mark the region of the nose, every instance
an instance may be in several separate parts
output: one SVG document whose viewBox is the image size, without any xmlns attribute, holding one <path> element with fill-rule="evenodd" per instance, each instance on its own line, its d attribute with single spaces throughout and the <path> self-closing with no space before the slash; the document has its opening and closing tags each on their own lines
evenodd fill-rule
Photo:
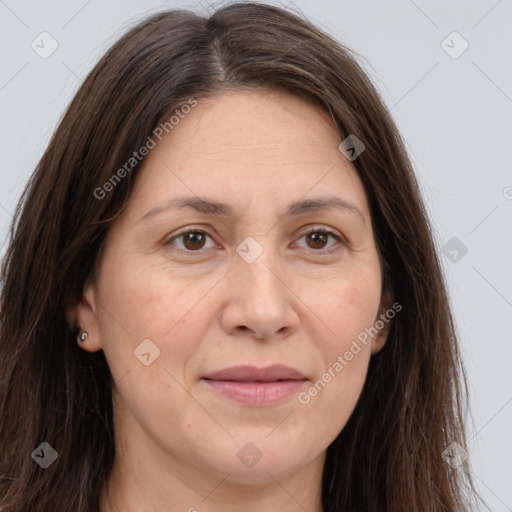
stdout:
<svg viewBox="0 0 512 512">
<path fill-rule="evenodd" d="M 261 340 L 281 339 L 292 335 L 298 328 L 299 317 L 297 309 L 300 302 L 293 290 L 293 284 L 290 272 L 286 270 L 284 266 L 279 264 L 277 257 L 271 257 L 268 251 L 264 251 L 255 261 L 249 263 L 240 257 L 236 256 L 234 267 L 227 275 L 227 291 L 228 297 L 221 315 L 221 323 L 223 328 L 228 334 L 237 335 L 250 333 L 254 338 Z"/>
</svg>

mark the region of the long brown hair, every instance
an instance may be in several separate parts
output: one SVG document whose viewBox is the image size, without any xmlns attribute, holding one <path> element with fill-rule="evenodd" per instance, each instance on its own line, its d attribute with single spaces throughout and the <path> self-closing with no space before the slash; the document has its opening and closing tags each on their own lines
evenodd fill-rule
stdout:
<svg viewBox="0 0 512 512">
<path fill-rule="evenodd" d="M 456 512 L 478 501 L 467 460 L 455 469 L 444 461 L 443 452 L 455 441 L 464 449 L 467 384 L 436 246 L 414 173 L 397 129 L 379 95 L 357 61 L 357 55 L 299 15 L 278 7 L 253 3 L 235 3 L 219 9 L 207 18 L 183 9 L 160 12 L 140 22 L 111 47 L 86 78 L 65 113 L 20 200 L 15 213 L 2 272 L 0 324 L 0 504 L 2 512 L 98 511 L 100 490 L 111 470 L 115 454 L 111 393 L 112 378 L 102 350 L 91 354 L 79 348 L 66 316 L 67 306 L 80 297 L 85 283 L 94 273 L 110 222 L 124 209 L 140 165 L 134 164 L 107 194 L 95 194 L 145 143 L 158 125 L 192 96 L 198 100 L 226 91 L 262 87 L 285 91 L 322 106 L 332 118 L 341 140 L 354 134 L 367 148 L 353 163 L 363 182 L 370 204 L 376 240 L 383 264 L 383 290 L 404 307 L 392 322 L 386 346 L 371 361 L 363 392 L 347 425 L 328 448 L 323 477 L 322 495 L 324 512 L 430 511 Z M 59 453 L 56 462 L 44 469 L 35 463 L 31 454 L 45 441 Z"/>
</svg>

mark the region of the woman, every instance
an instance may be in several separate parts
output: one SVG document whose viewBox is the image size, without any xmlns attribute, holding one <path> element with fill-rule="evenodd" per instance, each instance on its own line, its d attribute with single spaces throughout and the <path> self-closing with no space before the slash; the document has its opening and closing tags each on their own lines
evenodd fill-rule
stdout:
<svg viewBox="0 0 512 512">
<path fill-rule="evenodd" d="M 122 37 L 92 70 L 68 108 L 19 203 L 3 270 L 0 346 L 1 373 L 0 440 L 2 450 L 0 503 L 2 512 L 65 510 L 84 512 L 273 510 L 346 511 L 467 511 L 477 499 L 465 454 L 464 403 L 467 390 L 446 290 L 422 198 L 404 146 L 384 104 L 349 50 L 303 19 L 278 7 L 248 3 L 229 5 L 204 18 L 188 11 L 167 11 L 149 17 Z"/>
</svg>

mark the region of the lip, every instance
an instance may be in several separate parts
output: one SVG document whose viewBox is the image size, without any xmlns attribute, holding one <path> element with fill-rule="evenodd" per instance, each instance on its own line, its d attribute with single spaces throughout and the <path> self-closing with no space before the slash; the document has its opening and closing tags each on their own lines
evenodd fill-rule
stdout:
<svg viewBox="0 0 512 512">
<path fill-rule="evenodd" d="M 227 368 L 201 378 L 211 388 L 222 395 L 235 401 L 249 405 L 270 405 L 278 402 L 290 396 L 296 392 L 303 386 L 307 379 L 301 372 L 290 367 L 282 365 L 274 365 L 262 368 L 247 365 Z"/>
<path fill-rule="evenodd" d="M 304 380 L 305 376 L 299 371 L 287 366 L 278 364 L 261 368 L 249 365 L 236 366 L 224 369 L 209 375 L 202 378 L 217 381 L 257 382 L 274 382 L 280 380 Z"/>
</svg>

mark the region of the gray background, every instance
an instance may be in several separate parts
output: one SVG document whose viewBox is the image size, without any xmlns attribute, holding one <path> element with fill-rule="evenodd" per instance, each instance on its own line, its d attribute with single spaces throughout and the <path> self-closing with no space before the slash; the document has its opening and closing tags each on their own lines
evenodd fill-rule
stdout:
<svg viewBox="0 0 512 512">
<path fill-rule="evenodd" d="M 385 3 L 375 1 L 295 0 L 292 4 L 314 22 L 365 57 L 364 66 L 382 94 L 407 143 L 430 212 L 449 287 L 469 380 L 474 424 L 469 425 L 469 453 L 478 487 L 493 512 L 512 511 L 512 440 L 511 332 L 512 308 L 512 166 L 512 0 L 444 1 L 399 0 Z M 105 50 L 141 16 L 167 8 L 184 7 L 206 13 L 218 4 L 212 2 L 116 0 L 108 2 L 96 0 L 50 1 L 0 0 L 1 67 L 0 72 L 1 138 L 0 243 L 5 238 L 15 205 L 61 116 L 80 83 Z M 45 30 L 59 43 L 56 51 L 44 60 L 30 45 Z M 470 46 L 459 56 L 465 42 L 450 34 L 456 30 Z M 283 6 L 288 2 L 268 2 Z"/>
</svg>

